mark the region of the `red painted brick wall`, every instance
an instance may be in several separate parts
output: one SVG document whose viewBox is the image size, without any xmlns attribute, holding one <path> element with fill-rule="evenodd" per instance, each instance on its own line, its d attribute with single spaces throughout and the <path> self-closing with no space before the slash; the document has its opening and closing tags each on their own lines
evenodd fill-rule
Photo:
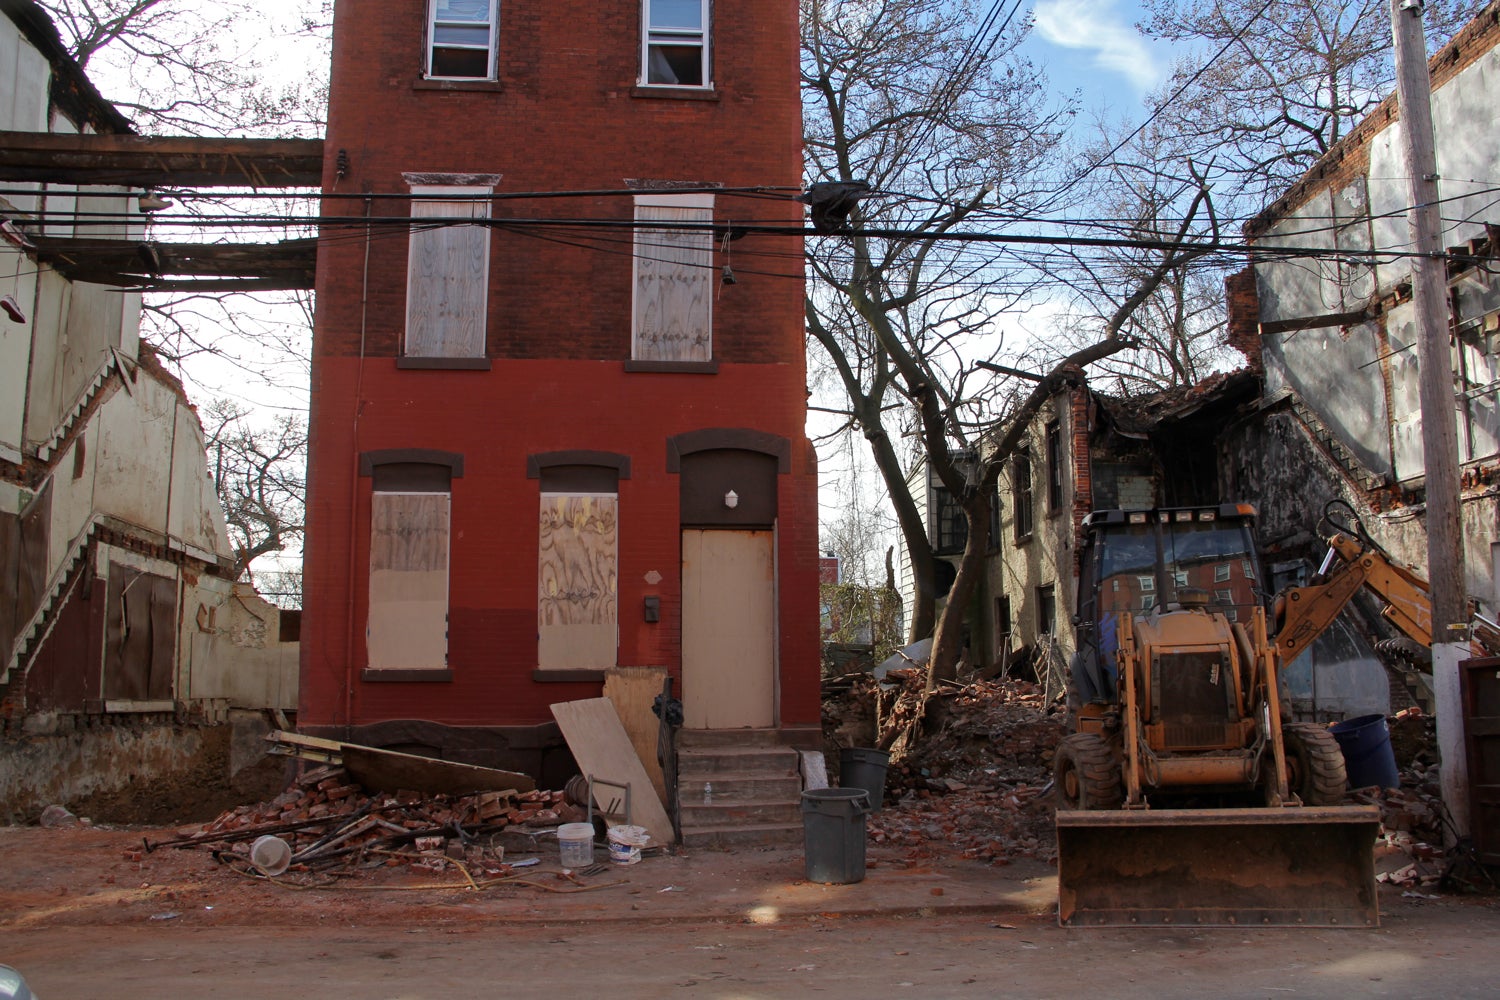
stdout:
<svg viewBox="0 0 1500 1000">
<path fill-rule="evenodd" d="M 396 366 L 405 320 L 408 201 L 374 198 L 369 226 L 329 224 L 319 249 L 300 724 L 325 727 L 411 717 L 462 726 L 518 726 L 550 721 L 549 703 L 600 694 L 599 682 L 535 683 L 538 480 L 525 478 L 527 454 L 584 448 L 630 455 L 633 473 L 619 482 L 619 664 L 664 665 L 680 676 L 679 477 L 666 471 L 668 437 L 702 428 L 749 428 L 792 441 L 791 472 L 779 475 L 779 723 L 814 727 L 819 719 L 816 464 L 804 437 L 805 395 L 800 237 L 745 237 L 730 246 L 737 284 L 720 287 L 714 306 L 715 374 L 625 372 L 631 329 L 631 230 L 548 233 L 497 228 L 491 237 L 487 327 L 491 371 L 399 370 Z M 642 179 L 796 188 L 801 176 L 795 1 L 719 6 L 715 27 L 714 100 L 636 96 L 639 3 L 522 0 L 501 4 L 500 81 L 488 89 L 437 89 L 420 84 L 425 4 L 411 0 L 340 0 L 336 14 L 325 192 L 404 194 L 404 171 L 500 173 L 496 193 L 617 190 Z M 370 486 L 356 471 L 360 451 L 424 447 L 463 454 L 465 475 L 453 481 L 448 683 L 364 683 Z M 628 194 L 494 202 L 494 218 L 632 219 Z M 801 205 L 787 199 L 718 194 L 714 220 L 801 225 Z M 326 199 L 325 216 L 358 216 L 366 202 Z M 644 623 L 641 608 L 648 594 L 661 597 L 661 621 Z M 348 175 L 334 176 L 339 150 L 347 152 Z"/>
</svg>

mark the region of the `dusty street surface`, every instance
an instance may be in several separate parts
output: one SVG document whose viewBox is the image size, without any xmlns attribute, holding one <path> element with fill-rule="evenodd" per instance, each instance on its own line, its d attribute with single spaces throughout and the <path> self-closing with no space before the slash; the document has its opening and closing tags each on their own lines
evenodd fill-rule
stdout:
<svg viewBox="0 0 1500 1000">
<path fill-rule="evenodd" d="M 408 1000 L 473 995 L 644 997 L 675 995 L 714 997 L 1063 996 L 1105 989 L 1114 997 L 1490 997 L 1500 976 L 1500 900 L 1382 887 L 1380 930 L 1068 931 L 1054 926 L 1052 868 L 1037 861 L 995 865 L 940 851 L 871 846 L 866 880 L 842 887 L 803 882 L 801 850 L 694 852 L 567 878 L 559 873 L 555 845 L 537 844 L 539 863 L 522 882 L 472 889 L 457 874 L 394 867 L 323 890 L 246 877 L 199 850 L 162 849 L 134 858 L 143 837 L 162 838 L 173 831 L 0 828 L 0 960 L 23 969 L 43 1000 L 80 997 L 145 998 L 336 996 Z"/>
</svg>

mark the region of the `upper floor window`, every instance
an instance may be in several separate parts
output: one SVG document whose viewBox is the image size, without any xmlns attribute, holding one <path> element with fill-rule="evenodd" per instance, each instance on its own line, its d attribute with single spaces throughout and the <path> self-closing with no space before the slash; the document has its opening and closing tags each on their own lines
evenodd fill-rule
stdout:
<svg viewBox="0 0 1500 1000">
<path fill-rule="evenodd" d="M 428 0 L 428 29 L 427 76 L 432 78 L 490 80 L 495 78 L 496 54 L 497 0 Z"/>
<path fill-rule="evenodd" d="M 638 361 L 705 362 L 712 361 L 711 312 L 713 281 L 713 236 L 710 228 L 676 228 L 684 225 L 712 223 L 714 197 L 710 194 L 656 194 L 635 196 L 634 299 L 632 359 Z M 670 223 L 673 227 L 658 227 L 651 224 Z"/>
<path fill-rule="evenodd" d="M 487 226 L 451 221 L 464 218 L 483 219 L 489 217 L 492 186 L 433 186 L 413 184 L 412 195 L 429 197 L 412 201 L 412 228 L 410 237 L 405 356 L 413 358 L 484 358 L 486 353 L 486 324 L 489 233 Z M 450 196 L 456 200 L 437 200 L 433 196 Z"/>
<path fill-rule="evenodd" d="M 1017 451 L 1012 462 L 1012 471 L 1014 499 L 1014 536 L 1019 541 L 1031 535 L 1033 528 L 1033 492 L 1031 454 L 1029 449 L 1024 448 Z"/>
<path fill-rule="evenodd" d="M 641 83 L 649 85 L 692 87 L 705 87 L 709 85 L 709 0 L 643 0 L 643 56 Z"/>
<path fill-rule="evenodd" d="M 1061 430 L 1058 421 L 1048 422 L 1045 429 L 1045 442 L 1047 461 L 1047 471 L 1048 509 L 1050 513 L 1058 513 L 1063 507 L 1063 481 L 1064 477 Z"/>
</svg>

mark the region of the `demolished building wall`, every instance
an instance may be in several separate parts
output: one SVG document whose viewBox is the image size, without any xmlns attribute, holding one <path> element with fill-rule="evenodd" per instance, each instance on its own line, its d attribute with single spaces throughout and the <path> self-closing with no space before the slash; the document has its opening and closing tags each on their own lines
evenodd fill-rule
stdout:
<svg viewBox="0 0 1500 1000">
<path fill-rule="evenodd" d="M 1303 436 L 1326 474 L 1310 485 L 1319 496 L 1343 498 L 1361 512 L 1365 527 L 1379 544 L 1403 562 L 1426 567 L 1426 539 L 1422 451 L 1409 260 L 1400 111 L 1393 96 L 1372 113 L 1281 198 L 1250 224 L 1246 233 L 1256 245 L 1318 250 L 1318 256 L 1256 257 L 1253 290 L 1231 286 L 1231 329 L 1259 333 L 1258 344 L 1241 338 L 1265 372 L 1266 434 L 1258 452 L 1244 440 L 1236 464 L 1242 488 L 1263 494 L 1263 512 L 1284 539 L 1311 531 L 1323 504 L 1309 502 L 1309 485 L 1281 475 L 1291 434 Z M 1431 59 L 1433 118 L 1448 259 L 1455 391 L 1463 485 L 1460 500 L 1467 592 L 1495 609 L 1495 570 L 1500 553 L 1500 284 L 1489 262 L 1500 250 L 1491 199 L 1471 179 L 1489 176 L 1496 164 L 1492 109 L 1500 95 L 1500 22 L 1494 4 Z M 1263 486 L 1251 481 L 1257 468 L 1265 468 Z"/>
<path fill-rule="evenodd" d="M 228 738 L 199 730 L 225 723 L 233 710 L 295 707 L 295 685 L 287 691 L 288 666 L 251 661 L 286 657 L 274 640 L 251 653 L 209 642 L 234 595 L 233 558 L 222 509 L 207 470 L 203 429 L 181 386 L 139 341 L 140 292 L 70 280 L 52 266 L 32 241 L 45 235 L 142 240 L 146 234 L 131 189 L 34 183 L 45 193 L 0 196 L 0 282 L 8 299 L 0 323 L 0 760 L 0 821 L 33 817 L 44 805 L 117 794 L 121 802 L 170 774 L 203 770 L 204 749 Z M 128 122 L 95 92 L 66 53 L 44 12 L 33 3 L 15 3 L 0 18 L 0 77 L 18 82 L 0 103 L 0 130 L 128 133 Z M 74 208 L 115 219 L 102 227 L 70 214 Z M 270 669 L 278 671 L 275 685 L 263 682 Z"/>
</svg>

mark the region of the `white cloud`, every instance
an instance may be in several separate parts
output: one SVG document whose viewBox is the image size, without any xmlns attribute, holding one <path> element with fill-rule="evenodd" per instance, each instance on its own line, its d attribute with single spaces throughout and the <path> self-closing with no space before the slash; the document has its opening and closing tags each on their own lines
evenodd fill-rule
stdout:
<svg viewBox="0 0 1500 1000">
<path fill-rule="evenodd" d="M 1166 79 L 1168 69 L 1156 56 L 1147 42 L 1115 7 L 1115 0 L 1038 0 L 1034 12 L 1036 31 L 1046 42 L 1065 48 L 1093 51 L 1095 64 L 1105 70 L 1125 76 L 1144 95 Z"/>
</svg>

